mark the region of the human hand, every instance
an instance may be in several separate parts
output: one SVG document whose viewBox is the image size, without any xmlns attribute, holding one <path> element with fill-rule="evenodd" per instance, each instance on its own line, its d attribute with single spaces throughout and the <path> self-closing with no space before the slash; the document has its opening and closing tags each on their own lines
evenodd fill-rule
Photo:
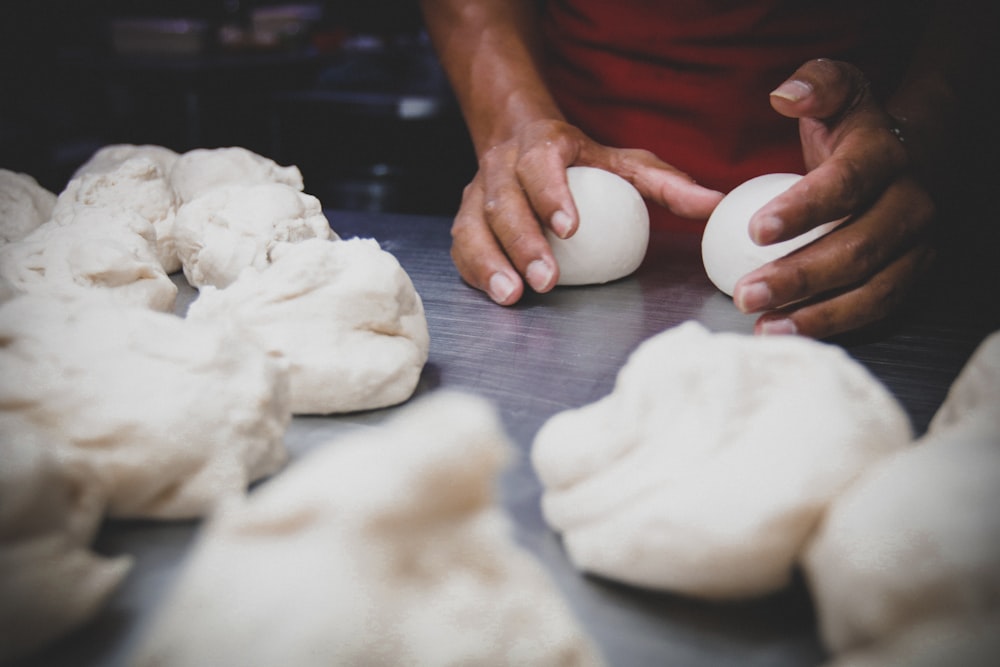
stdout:
<svg viewBox="0 0 1000 667">
<path fill-rule="evenodd" d="M 896 310 L 934 256 L 930 238 L 936 209 L 930 196 L 911 174 L 908 153 L 893 120 L 871 93 L 863 73 L 846 63 L 821 59 L 807 62 L 771 94 L 772 106 L 781 114 L 797 119 L 808 173 L 793 187 L 761 208 L 750 220 L 750 235 L 761 246 L 789 239 L 825 222 L 846 218 L 845 223 L 811 245 L 749 273 L 736 283 L 733 302 L 745 313 L 766 311 L 755 323 L 756 333 L 796 333 L 821 339 L 881 320 Z"/>
<path fill-rule="evenodd" d="M 633 184 L 644 198 L 665 206 L 678 215 L 691 218 L 707 218 L 723 194 L 699 186 L 688 177 L 647 151 L 611 148 L 594 142 L 575 127 L 559 120 L 539 120 L 526 125 L 514 137 L 487 150 L 480 156 L 478 173 L 464 191 L 461 204 L 452 228 L 452 258 L 463 279 L 472 286 L 484 291 L 497 303 L 507 306 L 517 302 L 523 294 L 525 281 L 535 292 L 547 292 L 557 283 L 559 268 L 544 235 L 543 226 L 550 228 L 559 238 L 569 238 L 576 230 L 580 220 L 566 180 L 566 168 L 573 165 L 598 167 L 618 174 Z"/>
</svg>

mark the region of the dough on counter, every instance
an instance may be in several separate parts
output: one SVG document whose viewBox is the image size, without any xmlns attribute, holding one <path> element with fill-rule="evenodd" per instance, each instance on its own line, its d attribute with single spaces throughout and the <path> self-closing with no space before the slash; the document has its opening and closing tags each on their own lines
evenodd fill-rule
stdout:
<svg viewBox="0 0 1000 667">
<path fill-rule="evenodd" d="M 596 665 L 601 662 L 540 566 L 513 541 L 508 521 L 494 501 L 494 484 L 510 448 L 494 410 L 482 399 L 443 391 L 407 406 L 382 425 L 345 436 L 316 450 L 244 499 L 224 505 L 206 526 L 176 584 L 157 613 L 131 665 L 169 667 L 176 665 L 368 665 L 440 666 L 445 665 Z"/>
<path fill-rule="evenodd" d="M 0 277 L 19 293 L 70 299 L 87 298 L 105 298 L 118 305 L 142 307 L 165 312 L 173 310 L 178 287 L 170 280 L 154 253 L 155 231 L 148 221 L 135 213 L 124 210 L 112 212 L 106 209 L 85 207 L 74 210 L 72 219 L 64 218 L 60 225 L 50 220 L 20 241 L 0 247 Z"/>
<path fill-rule="evenodd" d="M 568 239 L 560 239 L 546 227 L 546 236 L 559 267 L 558 285 L 601 284 L 627 276 L 638 268 L 646 253 L 649 237 L 649 219 L 647 207 L 639 192 L 625 179 L 608 171 L 591 167 L 569 167 L 567 171 L 567 180 L 579 217 L 578 230 Z"/>
<path fill-rule="evenodd" d="M 49 219 L 56 201 L 56 195 L 43 187 L 30 175 L 0 168 L 0 246 L 22 239 Z"/>
<path fill-rule="evenodd" d="M 213 320 L 234 322 L 254 333 L 269 349 L 289 359 L 292 413 L 335 413 L 383 407 L 399 403 L 411 397 L 428 356 L 429 336 L 422 302 L 407 274 L 392 255 L 382 250 L 374 239 L 330 240 L 310 239 L 297 243 L 278 244 L 271 253 L 272 264 L 262 271 L 248 269 L 222 291 L 206 285 L 188 311 L 188 320 Z"/>
<path fill-rule="evenodd" d="M 289 420 L 286 362 L 267 353 L 242 330 L 217 324 L 187 322 L 175 315 L 107 305 L 103 300 L 84 299 L 65 301 L 35 297 L 19 297 L 0 306 L 0 411 L 14 413 L 33 424 L 47 426 L 70 447 L 58 456 L 79 456 L 100 475 L 109 492 L 109 514 L 114 517 L 185 518 L 203 515 L 220 499 L 244 493 L 249 482 L 277 471 L 285 461 L 284 432 Z"/>
<path fill-rule="evenodd" d="M 943 617 L 963 622 L 1000 613 L 1000 512 L 1000 430 L 995 413 L 999 404 L 988 402 L 1000 389 L 997 359 L 999 338 L 995 334 L 978 349 L 959 376 L 927 433 L 910 449 L 894 454 L 865 473 L 831 505 L 820 527 L 804 553 L 803 564 L 817 610 L 822 640 L 833 653 L 895 641 L 895 637 L 922 623 Z"/>
<path fill-rule="evenodd" d="M 235 185 L 219 186 L 184 204 L 179 209 L 169 236 L 176 247 L 188 282 L 197 289 L 206 285 L 224 288 L 247 267 L 262 269 L 270 263 L 270 252 L 279 242 L 296 242 L 311 238 L 328 239 L 337 238 L 323 213 L 318 199 L 286 185 L 274 183 L 262 183 L 254 185 Z"/>
<path fill-rule="evenodd" d="M 165 176 L 169 175 L 174 163 L 179 157 L 178 153 L 166 147 L 157 145 L 111 144 L 99 149 L 81 166 L 74 172 L 73 178 L 79 178 L 86 175 L 104 173 L 113 171 L 125 162 L 132 159 L 141 158 L 154 162 Z"/>
<path fill-rule="evenodd" d="M 241 147 L 225 147 L 212 149 L 200 148 L 185 152 L 174 162 L 170 174 L 171 185 L 182 203 L 190 202 L 216 187 L 235 184 L 250 185 L 273 183 L 284 184 L 299 192 L 305 188 L 302 175 L 297 166 L 282 167 L 272 160 Z"/>
<path fill-rule="evenodd" d="M 637 348 L 619 374 L 612 394 L 592 404 L 557 414 L 544 424 L 533 442 L 532 461 L 545 488 L 542 503 L 545 518 L 563 537 L 569 556 L 579 569 L 631 584 L 715 599 L 749 597 L 777 590 L 787 584 L 800 551 L 827 504 L 868 465 L 912 441 L 908 415 L 882 385 L 838 347 L 799 337 L 763 337 L 711 332 L 693 321 L 652 337 Z"/>
<path fill-rule="evenodd" d="M 68 224 L 74 221 L 79 208 L 94 208 L 103 211 L 109 220 L 119 219 L 122 212 L 136 213 L 152 224 L 155 234 L 153 245 L 156 255 L 166 273 L 174 273 L 180 269 L 180 261 L 167 233 L 173 222 L 178 204 L 161 160 L 139 154 L 115 164 L 110 152 L 92 164 L 84 165 L 59 195 L 52 214 L 54 221 L 59 224 Z"/>
<path fill-rule="evenodd" d="M 127 557 L 103 558 L 89 549 L 105 511 L 106 495 L 102 485 L 83 461 L 69 457 L 56 457 L 57 442 L 50 434 L 6 411 L 0 414 L 0 443 L 3 453 L 0 469 L 0 663 L 25 655 L 84 623 L 99 610 L 130 569 L 131 559 Z M 7 383 L 13 380 L 5 374 L 0 382 Z"/>
</svg>

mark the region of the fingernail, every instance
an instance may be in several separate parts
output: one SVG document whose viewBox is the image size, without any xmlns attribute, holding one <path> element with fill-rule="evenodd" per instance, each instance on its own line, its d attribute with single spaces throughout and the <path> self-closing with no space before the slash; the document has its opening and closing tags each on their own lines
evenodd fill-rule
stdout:
<svg viewBox="0 0 1000 667">
<path fill-rule="evenodd" d="M 572 218 L 568 213 L 560 209 L 551 216 L 550 223 L 551 228 L 559 238 L 565 238 L 569 233 L 572 223 Z"/>
<path fill-rule="evenodd" d="M 536 291 L 541 292 L 549 288 L 554 275 L 552 267 L 544 260 L 540 259 L 532 261 L 528 266 L 525 275 L 530 286 Z"/>
<path fill-rule="evenodd" d="M 489 281 L 489 296 L 496 302 L 502 304 L 507 301 L 516 288 L 516 286 L 509 276 L 502 272 L 496 272 L 491 277 Z"/>
<path fill-rule="evenodd" d="M 735 290 L 734 300 L 735 304 L 742 312 L 746 313 L 755 312 L 767 308 L 770 304 L 772 296 L 771 292 L 767 284 L 763 282 L 757 282 L 739 286 Z"/>
<path fill-rule="evenodd" d="M 793 322 L 789 319 L 778 319 L 762 322 L 759 326 L 758 333 L 762 335 L 793 335 L 797 333 L 797 328 Z"/>
<path fill-rule="evenodd" d="M 813 89 L 809 83 L 799 80 L 788 80 L 783 83 L 776 89 L 769 94 L 792 102 L 796 102 L 802 99 L 811 93 Z"/>
<path fill-rule="evenodd" d="M 773 215 L 769 215 L 757 219 L 750 225 L 749 234 L 753 242 L 758 245 L 766 245 L 778 239 L 783 230 L 783 223 L 781 219 Z"/>
</svg>

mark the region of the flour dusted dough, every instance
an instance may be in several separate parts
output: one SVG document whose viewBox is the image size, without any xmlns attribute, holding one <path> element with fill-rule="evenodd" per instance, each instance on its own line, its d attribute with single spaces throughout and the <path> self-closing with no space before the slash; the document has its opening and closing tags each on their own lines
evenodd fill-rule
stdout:
<svg viewBox="0 0 1000 667">
<path fill-rule="evenodd" d="M 114 307 L 95 300 L 61 301 L 35 297 L 19 297 L 0 306 L 0 408 L 32 423 L 50 427 L 70 447 L 64 455 L 84 458 L 109 491 L 109 514 L 118 517 L 182 518 L 203 515 L 221 498 L 244 492 L 249 482 L 275 472 L 284 462 L 283 433 L 289 421 L 286 366 L 238 330 L 218 325 L 187 322 L 175 316 L 142 309 Z"/>
<path fill-rule="evenodd" d="M 89 548 L 105 511 L 106 494 L 85 463 L 72 457 L 56 457 L 58 438 L 6 411 L 0 414 L 0 443 L 4 452 L 0 469 L 0 663 L 25 654 L 80 625 L 95 613 L 128 572 L 132 561 L 128 557 L 106 558 L 96 555 Z M 5 375 L 0 382 L 7 383 L 13 380 Z"/>
<path fill-rule="evenodd" d="M 0 169 L 0 246 L 23 238 L 50 218 L 57 196 L 43 187 L 30 175 L 11 171 L 6 169 Z"/>
<path fill-rule="evenodd" d="M 226 287 L 247 267 L 262 269 L 270 263 L 270 252 L 279 242 L 297 242 L 310 238 L 329 239 L 338 237 L 332 231 L 318 199 L 286 185 L 265 182 L 265 184 L 219 186 L 180 207 L 171 232 L 171 238 L 176 247 L 188 282 L 198 288 L 207 285 Z"/>
<path fill-rule="evenodd" d="M 911 441 L 907 415 L 883 386 L 839 348 L 800 337 L 757 337 L 711 332 L 691 321 L 643 342 L 620 372 L 613 393 L 595 403 L 555 415 L 541 428 L 534 441 L 532 461 L 544 485 L 543 510 L 548 523 L 562 533 L 570 557 L 579 568 L 627 583 L 710 598 L 736 598 L 766 593 L 786 585 L 800 549 L 828 502 L 864 467 Z"/>
<path fill-rule="evenodd" d="M 558 285 L 601 284 L 627 276 L 637 270 L 645 255 L 649 238 L 649 219 L 647 207 L 640 194 L 628 181 L 613 173 L 592 167 L 569 167 L 567 171 L 567 180 L 579 217 L 578 230 L 569 239 L 561 239 L 547 229 L 546 236 L 559 267 Z"/>
<path fill-rule="evenodd" d="M 99 208 L 85 207 L 74 210 L 72 219 L 66 218 L 60 224 L 50 220 L 20 241 L 0 247 L 0 277 L 18 293 L 49 296 L 65 299 L 102 298 L 122 306 L 136 306 L 161 311 L 172 311 L 178 288 L 169 278 L 154 254 L 155 232 L 151 224 L 139 215 L 128 211 L 111 212 Z"/>
<path fill-rule="evenodd" d="M 173 188 L 183 204 L 189 202 L 219 186 L 236 184 L 251 185 L 271 183 L 283 184 L 299 191 L 303 190 L 304 184 L 301 172 L 296 166 L 282 167 L 272 160 L 241 147 L 228 147 L 211 149 L 202 148 L 191 150 L 181 155 L 172 165 L 170 180 Z"/>
<path fill-rule="evenodd" d="M 155 163 L 164 175 L 169 175 L 174 163 L 179 157 L 178 153 L 164 146 L 146 144 L 142 145 L 128 144 L 111 144 L 98 149 L 91 158 L 76 170 L 73 175 L 73 179 L 92 174 L 106 173 L 113 171 L 127 161 L 138 158 L 146 159 Z"/>
<path fill-rule="evenodd" d="M 977 350 L 955 382 L 947 400 L 932 421 L 933 427 L 910 449 L 898 453 L 870 469 L 833 503 L 819 530 L 805 552 L 803 562 L 816 605 L 823 641 L 832 652 L 893 642 L 897 636 L 922 623 L 943 617 L 963 622 L 1000 613 L 1000 490 L 1000 431 L 995 414 L 998 404 L 989 402 L 1000 390 L 998 358 L 1000 339 L 995 333 Z"/>
<path fill-rule="evenodd" d="M 187 319 L 237 322 L 258 337 L 271 350 L 284 355 L 290 361 L 291 410 L 296 414 L 347 412 L 395 405 L 411 397 L 428 356 L 429 338 L 423 305 L 409 277 L 393 256 L 382 250 L 372 238 L 337 241 L 311 239 L 295 244 L 278 244 L 272 253 L 272 264 L 260 272 L 249 269 L 222 291 L 207 285 L 189 309 Z"/>
</svg>

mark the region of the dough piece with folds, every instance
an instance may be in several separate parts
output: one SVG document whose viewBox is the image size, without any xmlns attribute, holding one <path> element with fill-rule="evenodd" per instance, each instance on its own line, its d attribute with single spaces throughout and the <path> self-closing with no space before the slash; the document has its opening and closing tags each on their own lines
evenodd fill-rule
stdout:
<svg viewBox="0 0 1000 667">
<path fill-rule="evenodd" d="M 249 185 L 273 183 L 283 184 L 301 192 L 304 188 L 303 176 L 297 166 L 282 167 L 272 160 L 241 147 L 226 147 L 211 149 L 200 148 L 188 151 L 180 156 L 173 165 L 170 174 L 170 180 L 173 188 L 183 204 L 189 202 L 219 186 L 238 184 Z"/>
<path fill-rule="evenodd" d="M 207 285 L 226 288 L 247 266 L 262 270 L 271 262 L 270 252 L 280 242 L 297 242 L 311 238 L 327 239 L 338 238 L 332 231 L 318 199 L 286 185 L 267 183 L 254 185 L 231 185 L 217 187 L 180 207 L 170 234 L 171 241 L 175 244 L 188 282 L 197 288 Z"/>
<path fill-rule="evenodd" d="M 88 167 L 82 168 L 59 195 L 52 216 L 57 224 L 69 224 L 75 222 L 77 212 L 82 208 L 93 208 L 101 210 L 109 220 L 119 220 L 123 212 L 135 213 L 151 223 L 155 232 L 153 247 L 166 274 L 180 270 L 180 263 L 175 249 L 169 239 L 168 231 L 173 222 L 178 204 L 161 161 L 140 154 L 118 163 L 105 158 Z M 98 165 L 106 165 L 105 169 L 98 169 Z"/>
<path fill-rule="evenodd" d="M 184 518 L 202 516 L 220 499 L 244 493 L 249 482 L 277 471 L 287 457 L 282 438 L 289 420 L 286 362 L 269 354 L 240 329 L 215 324 L 187 322 L 173 315 L 136 308 L 119 308 L 94 300 L 63 301 L 23 296 L 0 306 L 0 372 L 0 407 L 35 424 L 50 426 L 70 447 L 62 456 L 81 456 L 94 470 L 108 490 L 111 517 Z"/>
<path fill-rule="evenodd" d="M 494 503 L 494 482 L 511 448 L 494 410 L 481 399 L 445 391 L 408 405 L 381 426 L 351 434 L 312 451 L 301 461 L 242 500 L 225 505 L 211 518 L 176 584 L 157 613 L 132 664 L 160 666 L 213 664 L 322 666 L 329 665 L 407 666 L 476 665 L 597 665 L 600 661 L 539 564 L 514 543 L 507 519 Z"/>
<path fill-rule="evenodd" d="M 97 208 L 79 208 L 74 211 L 72 219 L 64 219 L 63 224 L 47 222 L 19 242 L 0 247 L 0 276 L 21 294 L 41 295 L 70 300 L 82 298 L 103 298 L 122 306 L 142 307 L 160 311 L 172 311 L 178 291 L 154 254 L 155 232 L 151 224 L 138 214 L 123 210 L 115 212 Z"/>
<path fill-rule="evenodd" d="M 35 229 L 50 219 L 57 196 L 43 187 L 30 175 L 0 168 L 0 246 L 12 242 L 21 240 Z"/>
<path fill-rule="evenodd" d="M 130 569 L 131 558 L 103 558 L 89 549 L 106 508 L 106 493 L 84 461 L 74 457 L 58 457 L 55 452 L 61 448 L 50 434 L 12 414 L 0 412 L 0 444 L 3 454 L 0 470 L 0 662 L 25 655 L 84 623 L 99 610 Z M 0 382 L 7 383 L 13 380 L 5 375 Z"/>
<path fill-rule="evenodd" d="M 165 176 L 169 176 L 174 163 L 179 157 L 178 153 L 166 147 L 157 145 L 111 144 L 99 149 L 81 166 L 74 173 L 72 178 L 79 178 L 85 175 L 112 172 L 126 161 L 137 158 L 142 158 L 154 162 Z"/>
<path fill-rule="evenodd" d="M 632 584 L 713 599 L 749 597 L 775 591 L 787 584 L 800 551 L 827 504 L 868 465 L 911 442 L 909 417 L 884 387 L 840 348 L 799 337 L 757 337 L 727 333 L 713 334 L 697 323 L 689 322 L 651 338 L 638 347 L 619 374 L 612 393 L 591 405 L 557 414 L 544 424 L 533 444 L 532 461 L 544 485 L 543 512 L 550 525 L 562 533 L 569 556 L 579 569 Z"/>
<path fill-rule="evenodd" d="M 278 244 L 272 252 L 272 264 L 260 272 L 249 268 L 223 291 L 206 285 L 187 313 L 188 320 L 211 320 L 235 322 L 253 332 L 269 350 L 284 355 L 290 362 L 291 409 L 295 414 L 345 412 L 383 407 L 403 402 L 413 394 L 428 355 L 429 335 L 422 302 L 410 279 L 396 259 L 370 238 L 335 241 L 311 239 L 296 244 Z"/>
<path fill-rule="evenodd" d="M 1000 501 L 1000 426 L 997 421 L 995 398 L 1000 390 L 1000 338 L 995 334 L 980 346 L 954 383 L 947 398 L 932 421 L 932 428 L 910 449 L 898 453 L 869 470 L 833 503 L 804 554 L 803 564 L 817 610 L 822 640 L 833 653 L 894 642 L 897 636 L 922 623 L 941 618 L 964 622 L 1000 614 Z"/>
</svg>

